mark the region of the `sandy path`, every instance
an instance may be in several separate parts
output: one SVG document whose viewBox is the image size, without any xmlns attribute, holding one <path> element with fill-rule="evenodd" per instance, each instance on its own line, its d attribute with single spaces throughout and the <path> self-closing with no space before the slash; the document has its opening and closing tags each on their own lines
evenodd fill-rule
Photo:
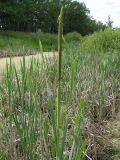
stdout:
<svg viewBox="0 0 120 160">
<path fill-rule="evenodd" d="M 6 63 L 10 64 L 8 63 L 10 63 L 10 58 L 1 58 L 0 61 L 0 76 L 1 76 L 6 67 Z M 26 66 L 27 66 L 32 58 L 39 59 L 41 60 L 41 54 L 37 53 L 39 54 L 35 55 L 25 56 Z M 12 57 L 12 61 L 15 65 L 18 70 L 20 67 L 20 62 L 22 61 L 23 57 Z M 44 56 L 47 57 L 52 57 L 57 53 L 53 52 L 44 52 Z"/>
</svg>

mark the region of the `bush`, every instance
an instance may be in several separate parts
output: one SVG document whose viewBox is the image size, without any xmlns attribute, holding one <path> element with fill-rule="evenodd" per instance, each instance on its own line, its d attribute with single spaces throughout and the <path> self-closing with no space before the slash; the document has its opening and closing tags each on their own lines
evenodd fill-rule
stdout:
<svg viewBox="0 0 120 160">
<path fill-rule="evenodd" d="M 86 36 L 83 40 L 81 47 L 82 47 L 84 51 L 90 52 L 95 51 L 95 52 L 97 51 L 101 52 L 99 51 L 107 52 L 115 50 L 113 51 L 119 51 L 120 49 L 120 30 L 118 29 L 109 29 L 111 28 L 107 29 L 103 31 L 97 32 L 89 36 Z"/>
<path fill-rule="evenodd" d="M 71 32 L 65 35 L 65 39 L 67 43 L 74 42 L 76 42 L 81 41 L 82 37 L 81 34 L 80 34 L 76 32 Z"/>
</svg>

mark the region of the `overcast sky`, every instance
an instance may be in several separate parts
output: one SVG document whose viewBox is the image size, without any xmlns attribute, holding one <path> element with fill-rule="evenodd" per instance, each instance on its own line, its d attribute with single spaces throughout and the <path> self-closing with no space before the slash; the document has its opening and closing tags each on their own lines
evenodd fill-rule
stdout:
<svg viewBox="0 0 120 160">
<path fill-rule="evenodd" d="M 103 22 L 106 22 L 108 18 L 109 14 L 111 16 L 111 20 L 113 20 L 114 21 L 113 26 L 116 27 L 120 27 L 120 0 L 79 0 L 77 1 L 83 2 L 85 3 L 88 8 L 89 8 L 91 13 L 90 15 L 93 16 L 94 19 L 99 20 Z"/>
</svg>

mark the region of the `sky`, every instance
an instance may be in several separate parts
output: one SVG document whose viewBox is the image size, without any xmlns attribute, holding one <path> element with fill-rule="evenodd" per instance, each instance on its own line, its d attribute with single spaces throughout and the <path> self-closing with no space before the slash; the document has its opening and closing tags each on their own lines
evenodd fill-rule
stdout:
<svg viewBox="0 0 120 160">
<path fill-rule="evenodd" d="M 86 4 L 87 8 L 91 9 L 90 10 L 90 14 L 94 19 L 99 20 L 105 23 L 106 21 L 107 23 L 108 17 L 109 16 L 110 16 L 112 21 L 114 22 L 113 25 L 115 27 L 120 27 L 120 0 L 79 0 L 77 1 L 84 2 Z"/>
</svg>

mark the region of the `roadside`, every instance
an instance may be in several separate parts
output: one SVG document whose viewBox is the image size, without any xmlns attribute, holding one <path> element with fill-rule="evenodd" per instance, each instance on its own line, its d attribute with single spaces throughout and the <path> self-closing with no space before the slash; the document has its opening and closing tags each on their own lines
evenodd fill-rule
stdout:
<svg viewBox="0 0 120 160">
<path fill-rule="evenodd" d="M 0 58 L 0 77 L 4 71 L 6 67 L 7 62 L 9 65 L 10 61 L 10 57 L 5 57 L 7 58 Z M 29 65 L 30 62 L 32 58 L 36 59 L 40 59 L 41 61 L 41 54 L 39 52 L 35 55 L 29 55 L 25 56 L 26 66 Z M 23 57 L 24 56 L 19 56 L 15 57 L 12 57 L 12 61 L 15 65 L 18 70 L 19 70 L 21 61 L 22 61 Z M 56 54 L 56 52 L 44 52 L 44 54 L 43 55 L 48 58 L 51 57 L 55 56 Z"/>
</svg>

